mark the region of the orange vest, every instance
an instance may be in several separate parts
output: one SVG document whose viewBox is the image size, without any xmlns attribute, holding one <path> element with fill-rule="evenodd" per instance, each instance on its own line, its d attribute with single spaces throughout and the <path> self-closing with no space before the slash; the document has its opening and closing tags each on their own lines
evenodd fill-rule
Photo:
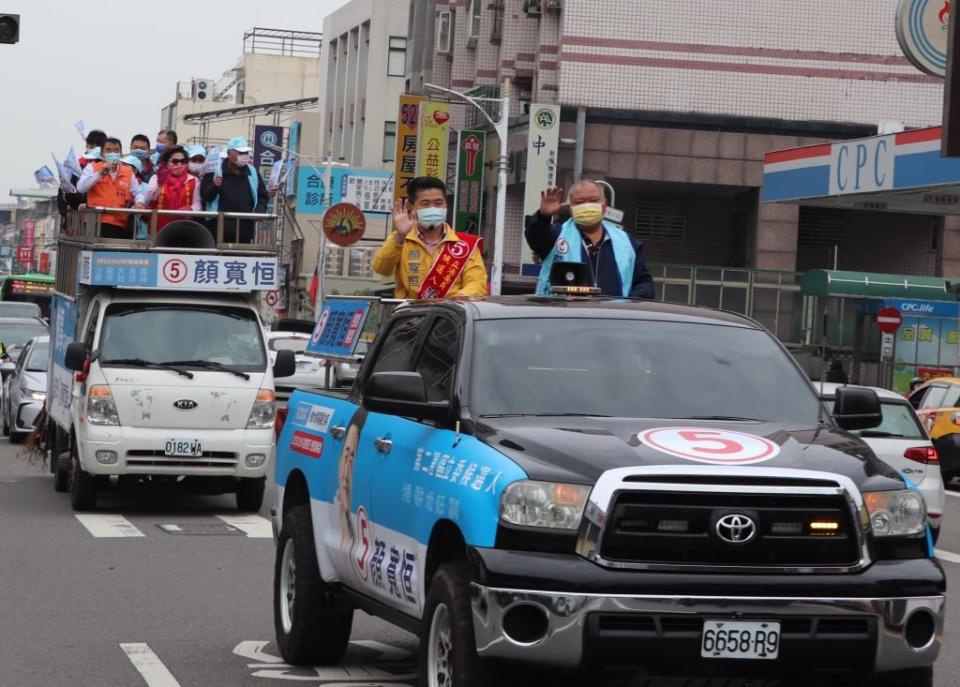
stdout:
<svg viewBox="0 0 960 687">
<path fill-rule="evenodd" d="M 133 170 L 128 166 L 120 164 L 115 178 L 110 175 L 100 177 L 97 182 L 87 193 L 87 203 L 88 207 L 125 208 L 130 207 L 132 199 L 130 189 Z M 127 228 L 128 216 L 120 214 L 102 214 L 101 219 L 102 223 Z M 99 174 L 104 163 L 96 161 L 93 165 L 94 172 Z"/>
</svg>

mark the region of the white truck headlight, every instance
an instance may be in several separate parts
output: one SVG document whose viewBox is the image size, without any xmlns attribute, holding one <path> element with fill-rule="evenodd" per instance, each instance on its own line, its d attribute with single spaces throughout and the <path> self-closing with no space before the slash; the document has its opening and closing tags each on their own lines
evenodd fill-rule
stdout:
<svg viewBox="0 0 960 687">
<path fill-rule="evenodd" d="M 90 425 L 105 426 L 116 426 L 120 424 L 116 406 L 109 385 L 95 385 L 90 387 L 87 398 L 87 418 Z"/>
<path fill-rule="evenodd" d="M 923 533 L 927 524 L 927 516 L 924 500 L 918 492 L 905 489 L 892 491 L 868 492 L 863 494 L 874 535 L 880 537 L 909 536 Z"/>
<path fill-rule="evenodd" d="M 574 530 L 579 526 L 591 488 L 583 485 L 530 481 L 519 481 L 508 486 L 501 495 L 500 518 L 505 522 L 519 526 Z"/>
<path fill-rule="evenodd" d="M 275 420 L 275 405 L 276 397 L 273 391 L 261 389 L 258 393 L 256 400 L 250 414 L 246 428 L 249 429 L 273 429 Z"/>
</svg>

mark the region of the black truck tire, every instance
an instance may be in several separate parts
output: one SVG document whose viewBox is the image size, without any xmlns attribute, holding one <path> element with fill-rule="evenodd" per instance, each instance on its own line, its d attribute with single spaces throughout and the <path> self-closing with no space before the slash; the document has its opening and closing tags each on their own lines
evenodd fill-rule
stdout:
<svg viewBox="0 0 960 687">
<path fill-rule="evenodd" d="M 265 491 L 266 478 L 249 479 L 251 478 L 242 478 L 237 486 L 236 497 L 237 509 L 242 512 L 258 512 L 261 508 L 263 503 Z"/>
<path fill-rule="evenodd" d="M 877 675 L 868 683 L 868 687 L 933 687 L 934 683 L 934 676 L 932 667 L 906 670 Z"/>
<path fill-rule="evenodd" d="M 53 464 L 54 482 L 54 488 L 56 492 L 64 493 L 68 491 L 70 484 L 70 471 L 71 453 L 68 451 L 62 453 L 55 458 L 50 458 Z M 50 455 L 53 455 L 53 450 Z"/>
<path fill-rule="evenodd" d="M 297 506 L 290 509 L 285 518 L 278 538 L 274 582 L 274 615 L 277 643 L 284 661 L 292 665 L 333 665 L 341 661 L 347 649 L 352 628 L 354 611 L 338 599 L 321 577 L 316 555 L 310 510 L 308 506 Z"/>
<path fill-rule="evenodd" d="M 86 472 L 81 468 L 75 445 L 71 449 L 70 490 L 71 508 L 76 511 L 90 511 L 96 508 L 99 484 L 96 476 Z"/>
<path fill-rule="evenodd" d="M 441 565 L 432 579 L 427 595 L 421 628 L 419 648 L 419 687 L 483 687 L 489 685 L 517 685 L 514 678 L 499 673 L 495 676 L 490 674 L 489 665 L 479 658 L 477 653 L 470 599 L 470 588 L 471 576 L 468 564 L 460 560 Z"/>
</svg>

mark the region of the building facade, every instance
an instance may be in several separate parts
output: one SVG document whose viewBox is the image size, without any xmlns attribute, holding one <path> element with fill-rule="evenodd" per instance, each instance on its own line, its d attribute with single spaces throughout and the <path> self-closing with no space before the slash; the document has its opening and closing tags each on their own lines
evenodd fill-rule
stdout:
<svg viewBox="0 0 960 687">
<path fill-rule="evenodd" d="M 839 3 L 828 0 L 790 3 L 732 0 L 719 4 L 708 0 L 603 0 L 412 0 L 410 9 L 408 89 L 417 94 L 427 82 L 461 90 L 481 88 L 494 95 L 506 77 L 511 79 L 514 102 L 510 152 L 514 161 L 525 148 L 528 103 L 560 104 L 563 109 L 558 177 L 566 188 L 579 177 L 607 179 L 616 189 L 616 205 L 625 212 L 624 227 L 644 241 L 651 263 L 792 271 L 816 268 L 837 268 L 947 277 L 960 255 L 954 222 L 935 215 L 915 215 L 760 204 L 764 153 L 789 147 L 874 134 L 880 122 L 895 122 L 909 128 L 940 124 L 943 82 L 916 71 L 901 53 L 894 31 L 895 3 Z M 504 276 L 518 275 L 523 254 L 523 170 L 514 168 L 509 193 Z M 455 125 L 463 125 L 469 116 L 461 109 L 454 117 Z M 577 129 L 577 111 L 583 112 L 584 130 Z M 484 229 L 492 236 L 491 220 Z"/>
</svg>

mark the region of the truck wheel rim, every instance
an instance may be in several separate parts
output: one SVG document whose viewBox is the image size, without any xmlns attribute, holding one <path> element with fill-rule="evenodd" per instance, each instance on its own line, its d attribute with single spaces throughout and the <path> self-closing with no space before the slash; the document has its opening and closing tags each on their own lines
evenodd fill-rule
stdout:
<svg viewBox="0 0 960 687">
<path fill-rule="evenodd" d="M 280 568 L 279 591 L 282 597 L 279 601 L 282 626 L 284 633 L 290 633 L 292 629 L 295 600 L 295 593 L 296 569 L 294 553 L 294 544 L 291 538 L 285 542 Z"/>
<path fill-rule="evenodd" d="M 440 603 L 436 608 L 432 617 L 428 650 L 428 675 L 430 687 L 450 687 L 453 683 L 453 673 L 452 654 L 453 646 L 449 612 L 445 604 Z"/>
</svg>

